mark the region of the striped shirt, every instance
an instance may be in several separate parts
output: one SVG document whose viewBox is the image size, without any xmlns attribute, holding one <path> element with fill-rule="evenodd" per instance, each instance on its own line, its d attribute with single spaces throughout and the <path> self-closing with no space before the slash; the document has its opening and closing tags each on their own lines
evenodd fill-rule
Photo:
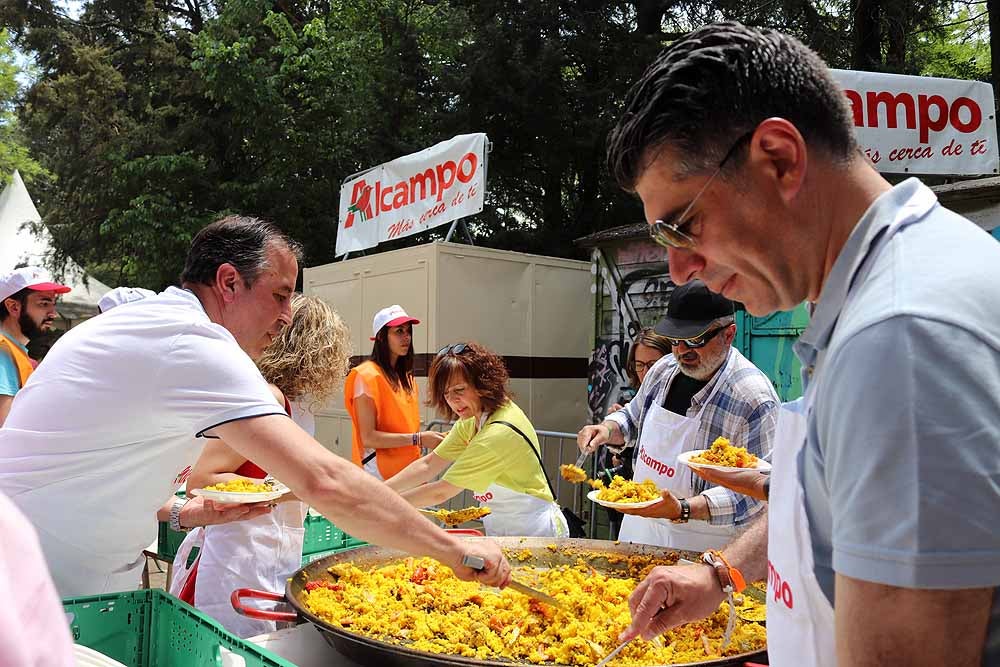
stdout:
<svg viewBox="0 0 1000 667">
<path fill-rule="evenodd" d="M 780 401 L 772 385 L 765 375 L 735 348 L 731 348 L 727 359 L 706 386 L 694 395 L 686 416 L 699 419 L 698 440 L 686 446 L 684 450 L 707 449 L 717 437 L 727 437 L 733 446 L 743 447 L 756 456 L 769 461 Z M 681 368 L 671 353 L 663 357 L 649 370 L 634 399 L 621 409 L 605 417 L 618 425 L 627 443 L 636 445 L 639 441 L 645 417 L 652 404 L 663 406 L 670 384 Z M 693 488 L 707 499 L 711 517 L 708 523 L 715 525 L 742 525 L 764 509 L 764 503 L 722 487 L 712 486 L 688 470 L 685 474 L 690 475 Z M 723 382 L 713 396 L 716 385 Z M 633 458 L 636 454 L 637 447 L 633 447 Z"/>
</svg>

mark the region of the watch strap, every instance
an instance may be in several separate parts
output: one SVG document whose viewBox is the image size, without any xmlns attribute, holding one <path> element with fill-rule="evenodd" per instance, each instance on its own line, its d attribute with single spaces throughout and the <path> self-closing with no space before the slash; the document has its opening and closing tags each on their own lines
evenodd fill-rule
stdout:
<svg viewBox="0 0 1000 667">
<path fill-rule="evenodd" d="M 191 529 L 183 527 L 180 522 L 180 511 L 188 501 L 178 497 L 174 497 L 170 508 L 169 517 L 169 527 L 176 532 L 187 532 Z"/>
<path fill-rule="evenodd" d="M 690 520 L 691 512 L 690 504 L 686 498 L 679 498 L 678 500 L 681 509 L 680 514 L 677 518 L 672 520 L 673 523 L 686 523 Z"/>
</svg>

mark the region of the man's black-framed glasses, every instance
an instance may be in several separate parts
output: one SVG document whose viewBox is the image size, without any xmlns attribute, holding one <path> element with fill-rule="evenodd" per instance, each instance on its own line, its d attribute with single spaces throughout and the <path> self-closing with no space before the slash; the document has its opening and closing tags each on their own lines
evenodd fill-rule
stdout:
<svg viewBox="0 0 1000 667">
<path fill-rule="evenodd" d="M 457 344 L 447 345 L 439 349 L 436 355 L 438 358 L 448 354 L 461 355 L 469 346 L 465 343 L 455 343 Z"/>
<path fill-rule="evenodd" d="M 740 136 L 733 144 L 719 163 L 715 170 L 681 214 L 676 217 L 672 223 L 658 220 L 649 225 L 649 234 L 654 241 L 665 248 L 692 249 L 696 246 L 696 240 L 685 230 L 691 223 L 688 216 L 695 204 L 702 195 L 743 143 L 750 140 L 756 128 Z"/>
<path fill-rule="evenodd" d="M 679 346 L 683 342 L 689 348 L 697 349 L 703 347 L 721 332 L 732 325 L 727 324 L 705 332 L 695 337 L 686 339 L 682 338 L 676 338 L 664 336 L 673 347 Z"/>
</svg>

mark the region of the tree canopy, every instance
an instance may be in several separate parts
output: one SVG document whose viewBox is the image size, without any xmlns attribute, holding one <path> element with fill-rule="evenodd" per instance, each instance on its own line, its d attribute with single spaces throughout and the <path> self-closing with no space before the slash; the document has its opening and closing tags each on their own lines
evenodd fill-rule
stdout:
<svg viewBox="0 0 1000 667">
<path fill-rule="evenodd" d="M 834 66 L 987 79 L 992 76 L 982 3 L 886 0 L 786 0 L 757 2 L 664 0 L 550 2 L 543 0 L 86 0 L 78 16 L 69 16 L 54 0 L 0 0 L 0 57 L 0 168 L 37 178 L 33 189 L 58 246 L 104 282 L 160 288 L 174 280 L 193 232 L 227 211 L 268 217 L 305 244 L 309 266 L 333 260 L 340 181 L 359 170 L 467 132 L 485 131 L 492 141 L 486 209 L 469 222 L 478 244 L 562 256 L 581 256 L 572 239 L 601 229 L 642 220 L 638 201 L 614 187 L 604 169 L 604 141 L 629 86 L 664 45 L 693 26 L 725 18 L 781 29 L 802 38 Z M 28 89 L 18 92 L 11 42 L 34 60 Z M 389 248 L 415 242 L 413 238 L 379 246 Z"/>
</svg>

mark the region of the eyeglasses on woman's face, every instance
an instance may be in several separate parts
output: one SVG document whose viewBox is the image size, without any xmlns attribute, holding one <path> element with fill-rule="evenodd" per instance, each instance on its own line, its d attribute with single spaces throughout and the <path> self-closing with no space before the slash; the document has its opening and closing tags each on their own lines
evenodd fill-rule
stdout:
<svg viewBox="0 0 1000 667">
<path fill-rule="evenodd" d="M 649 371 L 658 360 L 654 360 L 646 362 L 639 360 L 633 360 L 633 369 L 637 374 L 641 374 Z"/>
</svg>

